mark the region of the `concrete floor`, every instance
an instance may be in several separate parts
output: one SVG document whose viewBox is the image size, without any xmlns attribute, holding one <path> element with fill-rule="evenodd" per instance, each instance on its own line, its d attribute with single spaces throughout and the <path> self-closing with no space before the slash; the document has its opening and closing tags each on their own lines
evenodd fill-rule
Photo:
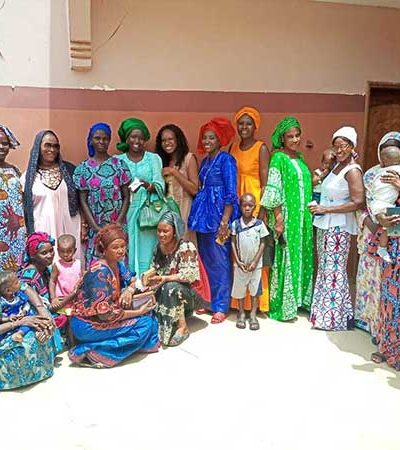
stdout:
<svg viewBox="0 0 400 450">
<path fill-rule="evenodd" d="M 360 331 L 329 333 L 311 330 L 304 315 L 295 323 L 281 323 L 263 319 L 260 332 L 236 330 L 233 316 L 221 325 L 209 325 L 210 316 L 190 318 L 191 338 L 180 347 L 163 350 L 157 354 L 135 357 L 118 368 L 102 370 L 71 367 L 65 352 L 53 378 L 33 386 L 13 392 L 0 393 L 1 448 L 9 450 L 76 450 L 114 450 L 214 449 L 329 450 L 333 449 L 350 450 L 361 449 L 400 450 L 400 375 L 384 365 L 378 366 L 369 361 L 369 355 L 374 349 L 367 334 Z"/>
</svg>

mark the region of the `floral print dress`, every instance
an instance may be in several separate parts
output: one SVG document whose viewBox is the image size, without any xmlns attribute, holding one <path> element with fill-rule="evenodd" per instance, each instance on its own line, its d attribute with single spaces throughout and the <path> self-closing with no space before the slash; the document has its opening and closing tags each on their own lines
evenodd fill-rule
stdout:
<svg viewBox="0 0 400 450">
<path fill-rule="evenodd" d="M 96 223 L 101 227 L 107 224 L 115 222 L 119 215 L 123 201 L 121 187 L 131 182 L 131 178 L 129 170 L 125 163 L 119 158 L 115 157 L 111 157 L 102 163 L 97 162 L 95 159 L 89 159 L 78 165 L 74 172 L 73 178 L 76 188 L 80 191 L 88 191 L 88 205 Z M 86 255 L 86 264 L 88 268 L 95 255 L 95 249 L 94 240 L 96 231 L 89 227 L 88 234 L 88 239 Z"/>
</svg>

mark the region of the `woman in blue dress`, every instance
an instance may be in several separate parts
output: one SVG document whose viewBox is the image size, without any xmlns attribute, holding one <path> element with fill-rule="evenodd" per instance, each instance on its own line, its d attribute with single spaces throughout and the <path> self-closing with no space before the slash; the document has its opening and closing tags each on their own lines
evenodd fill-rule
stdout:
<svg viewBox="0 0 400 450">
<path fill-rule="evenodd" d="M 137 352 L 157 352 L 159 347 L 158 324 L 151 311 L 155 306 L 155 301 L 151 300 L 136 309 L 122 309 L 132 307 L 132 292 L 134 292 L 134 279 L 123 263 L 126 252 L 126 238 L 121 225 L 111 224 L 102 228 L 98 233 L 96 239 L 97 251 L 102 254 L 102 258 L 93 262 L 88 272 L 84 275 L 82 287 L 74 306 L 71 322 L 71 331 L 80 343 L 69 351 L 69 356 L 72 362 L 82 365 L 100 368 L 108 368 L 116 365 Z"/>
<path fill-rule="evenodd" d="M 121 159 L 108 154 L 108 149 L 111 138 L 111 129 L 107 123 L 96 123 L 90 128 L 87 140 L 89 158 L 78 165 L 74 171 L 73 180 L 79 195 L 82 210 L 88 225 L 88 236 L 86 254 L 86 264 L 88 268 L 95 255 L 95 249 L 94 242 L 96 234 L 104 225 L 111 223 L 117 223 L 125 226 L 127 213 L 129 205 L 129 190 L 128 186 L 131 180 L 129 169 Z"/>
<path fill-rule="evenodd" d="M 201 188 L 193 202 L 188 222 L 189 228 L 197 232 L 198 249 L 208 275 L 211 289 L 211 309 L 213 313 L 211 323 L 218 324 L 225 320 L 229 308 L 232 277 L 231 262 L 230 258 L 231 246 L 229 235 L 229 229 L 232 221 L 239 216 L 239 211 L 237 195 L 237 169 L 236 160 L 221 148 L 228 145 L 235 134 L 235 130 L 229 121 L 224 118 L 215 118 L 201 127 L 199 134 L 198 148 L 199 152 L 207 154 L 200 167 L 199 177 Z"/>
</svg>

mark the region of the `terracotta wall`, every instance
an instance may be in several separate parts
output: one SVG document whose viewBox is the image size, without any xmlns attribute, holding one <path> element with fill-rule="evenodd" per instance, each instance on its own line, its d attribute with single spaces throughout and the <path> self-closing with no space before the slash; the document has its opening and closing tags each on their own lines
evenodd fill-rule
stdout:
<svg viewBox="0 0 400 450">
<path fill-rule="evenodd" d="M 115 136 L 110 147 L 115 148 L 118 126 L 122 119 L 131 116 L 139 116 L 147 122 L 153 136 L 148 145 L 149 150 L 153 148 L 156 132 L 165 123 L 175 123 L 183 128 L 189 140 L 191 149 L 196 150 L 197 136 L 199 126 L 213 116 L 220 115 L 233 119 L 234 113 L 245 104 L 256 106 L 262 112 L 262 123 L 258 135 L 262 139 L 270 146 L 270 136 L 276 123 L 287 114 L 295 115 L 301 121 L 303 128 L 303 144 L 309 139 L 313 144 L 313 149 L 304 149 L 305 158 L 312 169 L 319 164 L 321 152 L 330 144 L 330 139 L 333 131 L 344 124 L 356 126 L 360 133 L 360 148 L 362 148 L 362 134 L 364 103 L 364 97 L 335 94 L 303 94 L 281 93 L 269 94 L 232 92 L 226 93 L 183 91 L 158 92 L 154 91 L 122 91 L 110 92 L 73 89 L 17 88 L 13 89 L 0 87 L 0 123 L 4 123 L 11 127 L 22 143 L 21 149 L 10 154 L 10 160 L 18 165 L 21 169 L 25 169 L 30 147 L 36 131 L 49 128 L 55 130 L 61 141 L 64 158 L 77 163 L 86 157 L 86 136 L 89 128 L 95 121 L 105 121 L 111 124 Z"/>
<path fill-rule="evenodd" d="M 69 71 L 67 13 L 66 0 L 14 0 L 5 2 L 0 12 L 1 50 L 3 56 L 0 60 L 0 85 L 70 87 L 108 86 L 117 89 L 244 91 L 255 92 L 293 92 L 364 93 L 367 80 L 397 81 L 400 73 L 400 9 L 395 9 L 324 3 L 302 0 L 153 0 L 145 2 L 134 0 L 92 0 L 92 27 L 93 69 L 88 74 Z"/>
</svg>

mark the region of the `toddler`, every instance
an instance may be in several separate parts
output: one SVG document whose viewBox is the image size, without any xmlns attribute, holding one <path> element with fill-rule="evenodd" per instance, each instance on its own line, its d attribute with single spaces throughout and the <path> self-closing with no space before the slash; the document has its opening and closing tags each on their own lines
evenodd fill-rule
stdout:
<svg viewBox="0 0 400 450">
<path fill-rule="evenodd" d="M 68 234 L 60 235 L 57 241 L 57 248 L 59 260 L 54 262 L 52 268 L 49 285 L 50 296 L 51 300 L 51 311 L 70 316 L 77 287 L 81 278 L 81 261 L 74 257 L 76 250 L 76 240 L 74 236 Z"/>
<path fill-rule="evenodd" d="M 399 192 L 396 187 L 388 183 L 382 183 L 381 178 L 388 170 L 397 171 L 400 175 L 400 150 L 395 147 L 388 147 L 381 150 L 380 155 L 381 168 L 377 172 L 373 181 L 371 191 L 370 211 L 372 216 L 372 220 L 378 223 L 379 215 L 386 214 L 386 208 L 395 207 Z M 387 250 L 388 238 L 387 232 L 384 228 L 379 239 L 379 243 L 377 253 L 385 262 L 392 262 L 389 254 Z"/>
<path fill-rule="evenodd" d="M 320 204 L 321 192 L 321 184 L 324 179 L 329 173 L 332 169 L 336 161 L 335 155 L 332 149 L 328 149 L 323 152 L 321 162 L 321 167 L 314 170 L 313 175 L 312 183 L 314 188 L 313 191 L 313 196 L 312 198 L 314 202 Z"/>
<path fill-rule="evenodd" d="M 29 302 L 29 297 L 25 292 L 26 286 L 25 284 L 21 284 L 16 274 L 11 271 L 0 272 L 0 305 L 1 323 L 8 322 L 27 316 L 35 315 Z M 12 339 L 17 342 L 22 342 L 24 335 L 32 329 L 27 326 L 20 326 L 15 332 L 13 330 Z"/>
<path fill-rule="evenodd" d="M 269 234 L 265 225 L 260 219 L 256 219 L 253 215 L 256 205 L 255 197 L 252 194 L 246 193 L 241 196 L 240 201 L 241 218 L 235 220 L 232 224 L 232 248 L 234 260 L 234 278 L 231 297 L 238 299 L 239 307 L 236 324 L 237 328 L 244 329 L 246 326 L 244 304 L 245 295 L 248 289 L 251 298 L 252 307 L 249 320 L 250 330 L 259 330 L 259 324 L 256 317 L 261 279 L 262 265 L 262 258 L 265 246 L 265 237 Z"/>
</svg>

